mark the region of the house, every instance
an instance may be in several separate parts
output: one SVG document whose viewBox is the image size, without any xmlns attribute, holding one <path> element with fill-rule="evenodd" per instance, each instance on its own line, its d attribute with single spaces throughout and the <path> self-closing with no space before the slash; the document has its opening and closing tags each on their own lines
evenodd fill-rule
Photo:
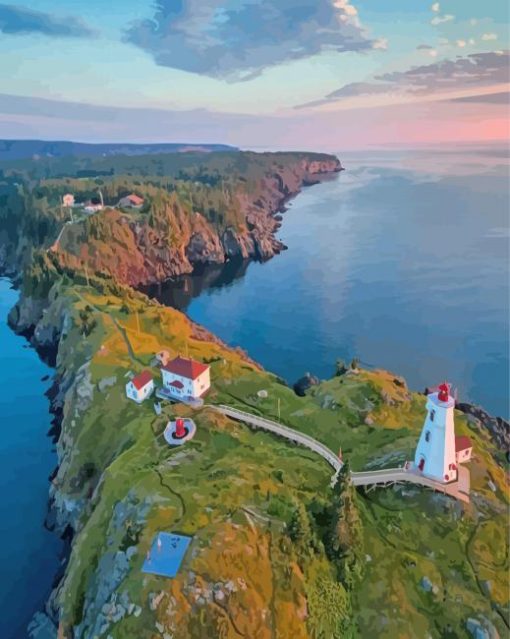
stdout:
<svg viewBox="0 0 510 639">
<path fill-rule="evenodd" d="M 138 375 L 132 378 L 126 385 L 126 395 L 128 398 L 140 403 L 150 396 L 154 389 L 154 383 L 152 375 L 149 370 L 144 370 Z"/>
<path fill-rule="evenodd" d="M 207 365 L 194 360 L 178 356 L 161 367 L 164 388 L 176 399 L 199 399 L 210 389 L 210 367 Z"/>
<path fill-rule="evenodd" d="M 127 196 L 120 199 L 118 206 L 125 208 L 136 208 L 138 209 L 142 207 L 144 203 L 144 198 L 140 197 L 135 194 L 131 194 Z"/>
<path fill-rule="evenodd" d="M 100 201 L 99 201 L 95 199 L 91 199 L 93 200 L 86 201 L 84 204 L 84 210 L 89 213 L 94 213 L 99 211 L 103 209 L 103 206 Z"/>
<path fill-rule="evenodd" d="M 65 207 L 73 207 L 75 203 L 75 199 L 73 194 L 68 193 L 63 196 L 62 200 L 64 208 Z"/>
<path fill-rule="evenodd" d="M 455 439 L 455 444 L 456 458 L 457 464 L 465 463 L 471 460 L 472 450 L 472 443 L 471 439 L 467 436 L 457 436 Z"/>
</svg>

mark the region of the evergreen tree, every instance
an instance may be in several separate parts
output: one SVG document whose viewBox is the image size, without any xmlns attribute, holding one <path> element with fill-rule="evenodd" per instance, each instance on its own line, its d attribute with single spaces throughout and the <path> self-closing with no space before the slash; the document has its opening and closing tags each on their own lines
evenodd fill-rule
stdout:
<svg viewBox="0 0 510 639">
<path fill-rule="evenodd" d="M 348 369 L 346 365 L 345 364 L 344 360 L 340 359 L 336 359 L 336 365 L 335 376 L 340 376 L 344 375 L 347 371 Z"/>
<path fill-rule="evenodd" d="M 309 556 L 316 547 L 317 541 L 311 527 L 309 515 L 303 503 L 297 502 L 288 526 L 288 535 L 295 545 L 298 554 L 304 557 Z"/>
<path fill-rule="evenodd" d="M 338 475 L 337 481 L 333 489 L 333 513 L 331 527 L 326 542 L 326 547 L 329 557 L 337 567 L 339 579 L 347 589 L 351 590 L 362 574 L 363 560 L 363 536 L 362 525 L 357 506 L 357 496 L 352 483 L 349 463 L 345 462 Z"/>
</svg>

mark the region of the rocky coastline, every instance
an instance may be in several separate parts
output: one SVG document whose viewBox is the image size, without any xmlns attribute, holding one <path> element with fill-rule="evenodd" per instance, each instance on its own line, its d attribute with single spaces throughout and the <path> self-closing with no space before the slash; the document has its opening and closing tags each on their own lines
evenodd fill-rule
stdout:
<svg viewBox="0 0 510 639">
<path fill-rule="evenodd" d="M 70 347 L 66 340 L 73 322 L 69 299 L 52 294 L 48 299 L 41 300 L 24 294 L 19 274 L 11 269 L 10 276 L 15 278 L 21 290 L 20 299 L 9 315 L 9 324 L 13 330 L 25 336 L 37 350 L 41 357 L 55 368 L 55 373 L 49 395 L 54 422 L 50 433 L 57 445 L 58 466 L 50 478 L 49 500 L 46 526 L 67 541 L 70 553 L 72 539 L 80 530 L 89 503 L 97 499 L 101 480 L 90 488 L 87 495 L 74 500 L 61 488 L 72 454 L 75 423 L 91 404 L 96 393 L 101 392 L 92 381 L 90 366 L 91 352 L 82 353 L 75 366 Z M 148 237 L 148 230 L 129 224 L 139 255 L 125 250 L 120 260 L 122 265 L 112 271 L 106 263 L 92 262 L 93 269 L 108 272 L 127 286 L 156 283 L 194 270 L 204 264 L 220 264 L 237 258 L 267 260 L 286 248 L 274 236 L 281 224 L 280 213 L 284 210 L 286 203 L 304 187 L 315 183 L 342 169 L 340 162 L 333 164 L 306 165 L 291 175 L 269 177 L 267 185 L 267 198 L 262 202 L 246 202 L 247 229 L 242 233 L 230 231 L 215 235 L 212 229 L 199 220 L 197 228 L 187 230 L 177 253 L 163 256 L 155 250 L 160 238 Z M 66 566 L 67 557 L 55 577 L 54 590 L 42 611 L 36 614 L 29 630 L 31 639 L 56 638 L 59 632 L 59 594 Z M 488 429 L 494 442 L 508 454 L 510 443 L 509 425 L 506 420 L 492 417 L 481 408 L 463 402 L 456 407 L 467 415 L 474 427 Z M 130 557 L 129 553 L 110 562 L 110 555 L 104 555 L 94 587 L 98 592 L 101 588 L 100 578 L 116 579 L 128 565 Z M 320 381 L 307 373 L 295 386 L 296 393 L 301 396 Z M 223 343 L 202 327 L 193 325 L 194 339 L 212 341 L 228 349 Z M 114 517 L 136 519 L 138 507 L 128 501 L 125 514 L 115 511 Z M 102 601 L 97 597 L 89 601 L 90 615 L 110 604 L 109 600 Z M 66 266 L 75 266 L 69 253 L 63 252 L 61 263 Z M 134 605 L 128 601 L 112 603 L 114 609 L 120 607 L 127 610 Z M 84 626 L 75 630 L 75 638 L 86 637 Z M 94 626 L 98 632 L 102 632 L 100 611 Z M 255 366 L 245 353 L 238 351 L 246 361 Z M 84 477 L 75 477 L 72 481 L 81 482 Z M 143 266 L 133 269 L 134 262 Z M 138 606 L 132 612 L 137 617 Z"/>
<path fill-rule="evenodd" d="M 134 219 L 115 209 L 107 209 L 102 214 L 108 233 L 108 242 L 95 233 L 91 236 L 84 228 L 72 230 L 66 229 L 54 251 L 55 256 L 63 267 L 77 269 L 85 262 L 90 272 L 109 274 L 118 281 L 131 286 L 146 286 L 191 273 L 204 266 L 221 265 L 231 261 L 266 261 L 287 248 L 275 235 L 282 224 L 282 215 L 288 202 L 304 188 L 328 179 L 344 169 L 336 157 L 320 160 L 302 160 L 285 167 L 275 167 L 261 179 L 256 192 L 240 191 L 228 197 L 239 211 L 243 221 L 237 226 L 217 227 L 197 211 L 188 216 L 178 208 L 167 207 L 165 229 L 152 227 L 149 222 Z M 174 229 L 171 243 L 167 237 L 167 224 Z"/>
</svg>

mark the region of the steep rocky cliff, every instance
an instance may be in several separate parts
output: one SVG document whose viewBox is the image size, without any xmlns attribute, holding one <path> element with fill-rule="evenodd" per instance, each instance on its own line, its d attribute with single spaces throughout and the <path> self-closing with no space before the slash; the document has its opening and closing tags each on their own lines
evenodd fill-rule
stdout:
<svg viewBox="0 0 510 639">
<path fill-rule="evenodd" d="M 192 207 L 188 209 L 172 194 L 155 193 L 147 197 L 149 210 L 146 215 L 134 215 L 129 212 L 109 208 L 88 219 L 66 226 L 52 250 L 62 266 L 78 269 L 86 265 L 90 272 L 111 274 L 119 281 L 132 285 L 150 284 L 193 271 L 196 266 L 206 264 L 220 264 L 233 259 L 267 260 L 286 248 L 275 236 L 281 222 L 275 214 L 284 210 L 284 204 L 304 186 L 313 184 L 341 170 L 340 162 L 335 158 L 323 160 L 299 160 L 286 166 L 273 165 L 251 188 L 239 184 L 225 196 L 229 208 L 236 211 L 236 224 L 214 223 L 203 213 Z M 152 209 L 157 211 L 157 222 L 154 217 Z"/>
</svg>

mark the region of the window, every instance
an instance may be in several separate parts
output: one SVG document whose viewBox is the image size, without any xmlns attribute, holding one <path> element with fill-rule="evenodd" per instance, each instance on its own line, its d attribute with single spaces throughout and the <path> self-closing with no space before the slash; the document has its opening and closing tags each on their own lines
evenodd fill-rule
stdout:
<svg viewBox="0 0 510 639">
<path fill-rule="evenodd" d="M 433 423 L 435 416 L 435 410 L 431 410 L 430 415 L 430 421 L 432 421 Z"/>
<path fill-rule="evenodd" d="M 428 442 L 430 441 L 431 434 L 430 431 L 426 431 L 425 436 L 425 441 Z"/>
</svg>

